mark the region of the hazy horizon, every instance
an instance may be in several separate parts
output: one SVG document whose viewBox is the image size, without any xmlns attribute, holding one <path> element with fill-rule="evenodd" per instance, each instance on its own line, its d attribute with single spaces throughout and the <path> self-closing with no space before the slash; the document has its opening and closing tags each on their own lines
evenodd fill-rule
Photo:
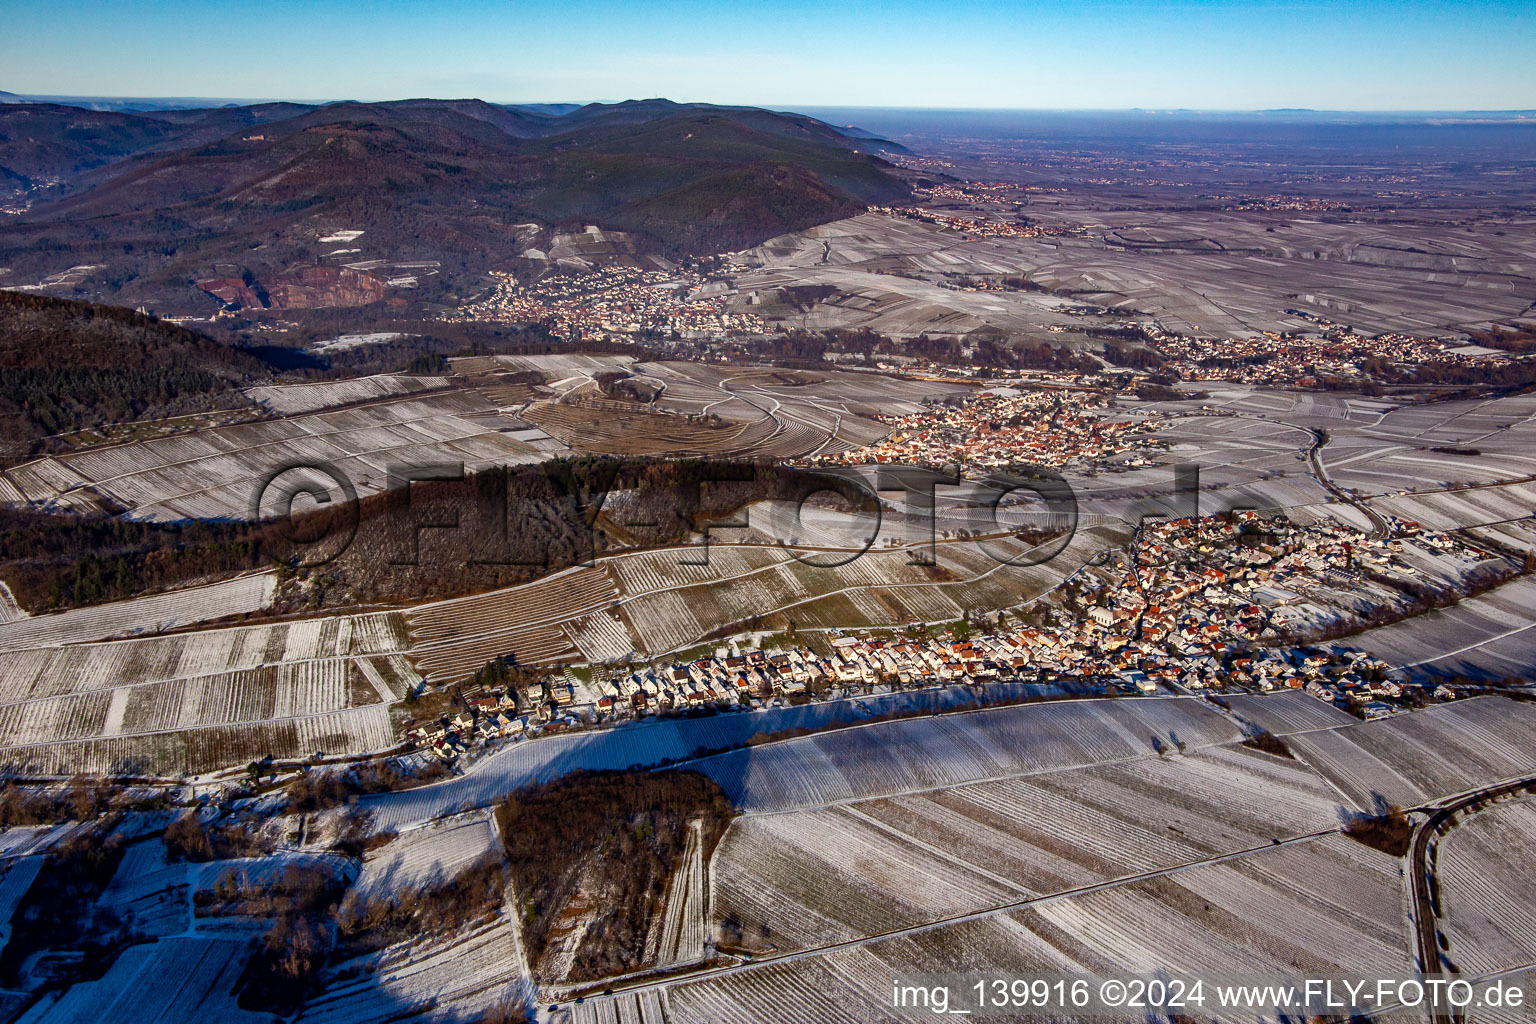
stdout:
<svg viewBox="0 0 1536 1024">
<path fill-rule="evenodd" d="M 1536 8 L 1507 0 L 1464 3 L 1293 0 L 1276 4 L 1189 0 L 1018 5 L 972 0 L 941 8 L 910 2 L 825 8 L 788 0 L 735 9 L 682 0 L 640 9 L 606 0 L 582 0 L 557 12 L 534 5 L 473 0 L 450 11 L 414 0 L 391 4 L 386 18 L 372 6 L 346 0 L 320 8 L 279 0 L 261 9 L 263 32 L 231 33 L 231 20 L 249 15 L 217 4 L 188 8 L 161 0 L 128 7 L 97 0 L 70 0 L 15 16 L 0 46 L 12 92 L 57 96 L 257 96 L 283 100 L 342 95 L 486 96 L 503 103 L 525 96 L 657 96 L 745 105 L 1067 110 L 1170 109 L 1251 111 L 1290 108 L 1362 111 L 1522 110 L 1536 108 L 1536 76 L 1522 42 L 1536 29 Z"/>
<path fill-rule="evenodd" d="M 0 89 L 0 96 L 11 96 L 23 101 L 125 105 L 138 104 L 173 110 L 178 103 L 190 108 L 286 103 L 319 106 L 353 103 L 393 103 L 424 100 L 444 102 L 476 101 L 504 107 L 536 109 L 661 100 L 682 104 L 697 103 L 750 107 L 773 111 L 806 113 L 850 111 L 962 114 L 1081 114 L 1174 116 L 1235 115 L 1297 115 L 1385 117 L 1487 117 L 1525 115 L 1536 121 L 1536 107 L 1480 108 L 1324 108 L 1289 106 L 1269 107 L 1180 107 L 1130 106 L 1107 107 L 1025 106 L 948 106 L 897 104 L 779 103 L 768 101 L 753 103 L 730 103 L 708 99 L 676 100 L 667 96 L 625 96 L 570 100 L 508 99 L 469 95 L 420 95 L 308 97 L 181 95 L 160 95 L 117 93 L 70 93 Z"/>
</svg>

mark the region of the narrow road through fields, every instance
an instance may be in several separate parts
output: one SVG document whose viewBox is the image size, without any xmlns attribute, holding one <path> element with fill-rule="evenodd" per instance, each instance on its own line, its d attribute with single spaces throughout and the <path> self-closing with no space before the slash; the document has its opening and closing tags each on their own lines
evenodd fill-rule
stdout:
<svg viewBox="0 0 1536 1024">
<path fill-rule="evenodd" d="M 1321 452 L 1328 442 L 1329 436 L 1326 431 L 1313 429 L 1313 443 L 1307 450 L 1307 460 L 1314 476 L 1321 485 L 1340 500 L 1354 507 L 1369 519 L 1372 525 L 1369 537 L 1374 540 L 1381 540 L 1387 537 L 1390 531 L 1386 520 L 1366 503 L 1347 492 L 1332 481 L 1322 457 Z"/>
</svg>

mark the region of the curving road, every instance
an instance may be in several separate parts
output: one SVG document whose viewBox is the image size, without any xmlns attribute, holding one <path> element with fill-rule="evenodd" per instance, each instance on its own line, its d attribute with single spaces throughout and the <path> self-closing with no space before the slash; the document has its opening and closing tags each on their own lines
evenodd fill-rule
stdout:
<svg viewBox="0 0 1536 1024">
<path fill-rule="evenodd" d="M 1484 788 L 1459 797 L 1434 809 L 1428 818 L 1415 829 L 1409 851 L 1408 875 L 1411 881 L 1411 901 L 1421 975 L 1426 977 L 1446 973 L 1440 949 L 1434 896 L 1432 892 L 1433 878 L 1428 865 L 1428 848 L 1431 841 L 1443 832 L 1456 814 L 1475 804 L 1536 787 L 1536 776 L 1527 776 L 1519 779 Z M 1436 1011 L 1432 1018 L 1435 1024 L 1455 1024 L 1455 1015 Z"/>
</svg>

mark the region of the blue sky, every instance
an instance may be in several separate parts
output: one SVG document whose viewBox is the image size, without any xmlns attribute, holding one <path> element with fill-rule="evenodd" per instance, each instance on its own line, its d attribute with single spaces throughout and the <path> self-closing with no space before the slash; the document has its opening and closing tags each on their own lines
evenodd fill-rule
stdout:
<svg viewBox="0 0 1536 1024">
<path fill-rule="evenodd" d="M 975 0 L 820 3 L 669 0 L 644 4 L 582 0 L 571 3 L 391 0 L 245 3 L 66 0 L 30 4 L 8 0 L 0 38 L 0 90 L 41 94 L 326 99 L 473 96 L 500 102 L 612 100 L 650 96 L 783 107 L 813 104 L 993 108 L 1273 108 L 1452 110 L 1536 108 L 1535 2 L 1209 2 L 1158 0 L 1063 3 Z"/>
</svg>

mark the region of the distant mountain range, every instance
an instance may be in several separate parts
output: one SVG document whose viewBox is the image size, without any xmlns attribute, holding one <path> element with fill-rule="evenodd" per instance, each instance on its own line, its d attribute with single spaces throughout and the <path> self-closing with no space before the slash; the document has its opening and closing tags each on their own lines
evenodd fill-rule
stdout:
<svg viewBox="0 0 1536 1024">
<path fill-rule="evenodd" d="M 243 279 L 254 296 L 297 267 L 314 266 L 344 247 L 355 261 L 434 264 L 431 282 L 411 298 L 431 298 L 540 242 L 537 233 L 597 226 L 629 233 L 632 250 L 674 257 L 734 250 L 907 194 L 901 175 L 880 156 L 901 146 L 801 115 L 655 99 L 575 107 L 506 107 L 473 100 L 415 100 L 381 103 L 283 103 L 123 112 L 56 104 L 0 104 L 0 190 L 26 211 L 0 222 L 0 286 L 32 283 L 76 266 L 102 268 L 81 277 L 85 296 L 113 302 L 193 309 L 201 299 L 194 282 L 213 277 Z M 317 240 L 359 231 L 363 240 L 343 247 Z"/>
</svg>

